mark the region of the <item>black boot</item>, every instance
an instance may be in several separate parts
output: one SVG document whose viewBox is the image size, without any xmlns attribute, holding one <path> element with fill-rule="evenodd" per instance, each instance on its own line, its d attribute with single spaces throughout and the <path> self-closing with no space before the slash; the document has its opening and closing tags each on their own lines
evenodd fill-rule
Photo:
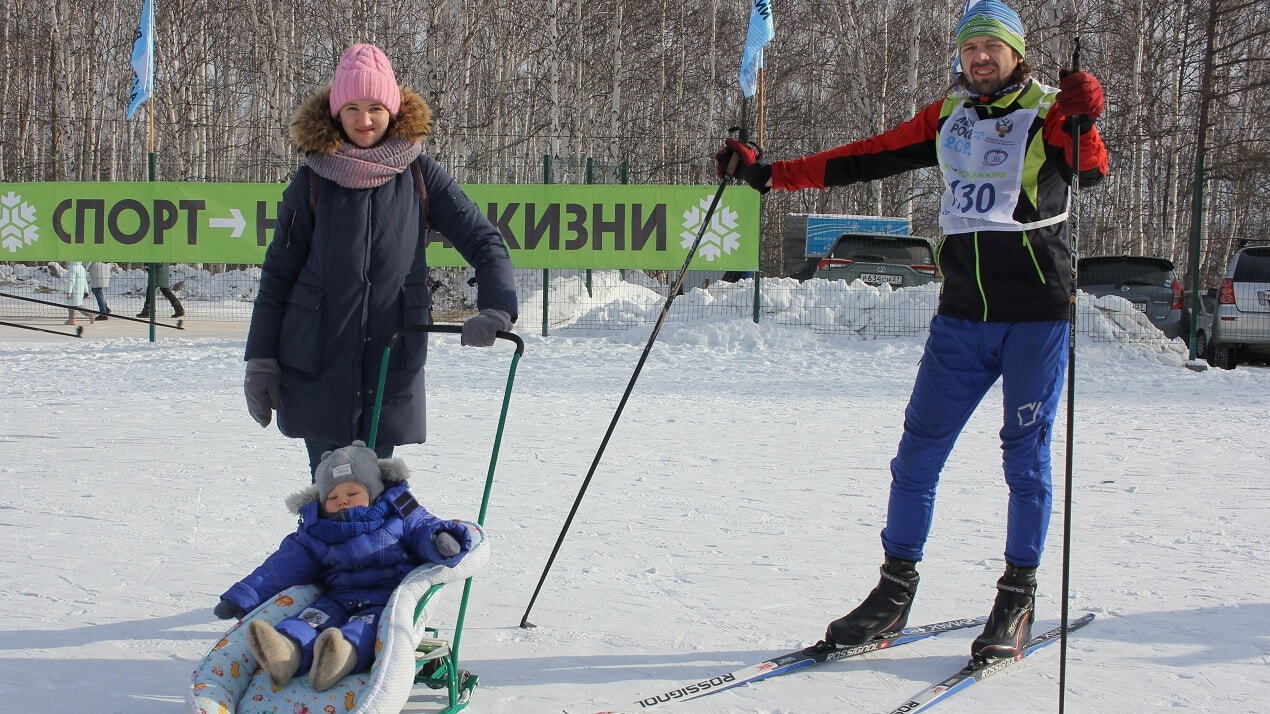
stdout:
<svg viewBox="0 0 1270 714">
<path fill-rule="evenodd" d="M 880 570 L 881 577 L 879 583 L 859 606 L 845 616 L 829 623 L 825 639 L 827 643 L 840 647 L 857 645 L 901 630 L 905 627 L 919 580 L 914 561 L 908 561 L 887 556 Z"/>
<path fill-rule="evenodd" d="M 185 312 L 181 303 L 172 290 L 168 288 L 160 288 L 161 291 L 170 304 L 173 309 L 173 318 L 176 318 L 184 316 Z"/>
<path fill-rule="evenodd" d="M 983 633 L 972 643 L 972 657 L 978 661 L 1005 658 L 1015 658 L 1030 638 L 1033 620 L 1036 584 L 1036 568 L 1022 568 L 1007 564 L 1005 573 L 997 582 L 998 594 Z"/>
</svg>

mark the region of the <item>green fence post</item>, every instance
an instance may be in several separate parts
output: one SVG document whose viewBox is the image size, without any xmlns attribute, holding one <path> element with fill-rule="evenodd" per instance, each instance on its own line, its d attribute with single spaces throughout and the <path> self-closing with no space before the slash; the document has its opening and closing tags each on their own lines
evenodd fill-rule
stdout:
<svg viewBox="0 0 1270 714">
<path fill-rule="evenodd" d="M 588 186 L 594 183 L 594 161 L 592 157 L 587 157 L 585 167 L 585 182 Z M 588 296 L 593 298 L 592 270 L 588 268 L 585 271 L 585 284 Z"/>
<path fill-rule="evenodd" d="M 542 320 L 541 333 L 544 337 L 548 335 L 549 327 L 549 269 L 544 268 L 542 272 Z M 548 153 L 543 156 L 544 168 L 544 184 L 551 184 L 552 180 L 551 157 Z"/>
<path fill-rule="evenodd" d="M 619 183 L 624 185 L 628 183 L 628 178 L 627 161 L 621 161 L 618 166 L 619 170 Z M 626 281 L 626 271 L 622 270 L 620 273 L 622 281 Z"/>
<path fill-rule="evenodd" d="M 753 322 L 757 325 L 760 321 L 760 307 L 761 303 L 760 296 L 761 271 L 757 270 L 753 272 L 754 287 L 753 288 Z"/>
<path fill-rule="evenodd" d="M 156 332 L 157 306 L 156 301 L 157 284 L 155 279 L 156 265 L 151 263 L 147 272 L 147 280 L 146 305 L 150 305 L 148 334 L 150 342 L 156 342 Z M 150 148 L 147 159 L 148 181 L 153 182 L 157 180 L 157 157 L 154 150 L 153 129 L 153 98 L 148 103 L 150 134 Z"/>
</svg>

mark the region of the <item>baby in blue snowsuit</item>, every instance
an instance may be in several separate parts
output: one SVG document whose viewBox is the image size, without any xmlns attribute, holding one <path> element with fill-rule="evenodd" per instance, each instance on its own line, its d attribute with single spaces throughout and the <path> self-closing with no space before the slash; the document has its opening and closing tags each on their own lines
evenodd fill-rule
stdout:
<svg viewBox="0 0 1270 714">
<path fill-rule="evenodd" d="M 277 688 L 285 685 L 299 672 L 308 672 L 311 687 L 323 692 L 349 673 L 367 670 L 373 662 L 378 619 L 393 591 L 413 568 L 427 561 L 453 567 L 472 548 L 472 536 L 462 522 L 438 520 L 415 501 L 405 481 L 408 470 L 400 459 L 382 459 L 358 440 L 353 445 L 325 453 L 314 475 L 314 485 L 286 499 L 290 509 L 300 515 L 300 524 L 258 568 L 223 594 L 214 614 L 223 619 L 241 617 L 281 591 L 297 584 L 320 583 L 324 594 L 300 614 L 273 625 L 254 619 L 247 629 L 248 647 Z"/>
</svg>

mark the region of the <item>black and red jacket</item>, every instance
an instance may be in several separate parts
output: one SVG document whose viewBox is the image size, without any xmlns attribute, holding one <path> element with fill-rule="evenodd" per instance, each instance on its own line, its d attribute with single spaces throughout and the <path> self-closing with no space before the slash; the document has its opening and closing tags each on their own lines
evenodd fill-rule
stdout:
<svg viewBox="0 0 1270 714">
<path fill-rule="evenodd" d="M 924 167 L 938 166 L 937 137 L 950 113 L 960 106 L 972 107 L 980 120 L 1004 118 L 1023 108 L 1040 108 L 1029 129 L 1022 189 L 1013 217 L 1021 224 L 1035 223 L 1066 212 L 1072 144 L 1067 122 L 1054 100 L 1057 90 L 1030 79 L 1016 90 L 995 98 L 973 96 L 958 88 L 923 109 L 913 118 L 884 133 L 806 157 L 772 163 L 772 188 L 792 191 L 870 181 Z M 1071 253 L 1066 220 L 1051 225 L 1023 230 L 981 230 L 942 236 L 937 249 L 937 261 L 943 280 L 938 313 L 969 320 L 998 322 L 1068 320 L 1071 287 Z M 1093 185 L 1107 175 L 1107 151 L 1096 128 L 1089 126 L 1080 136 L 1080 184 Z"/>
</svg>

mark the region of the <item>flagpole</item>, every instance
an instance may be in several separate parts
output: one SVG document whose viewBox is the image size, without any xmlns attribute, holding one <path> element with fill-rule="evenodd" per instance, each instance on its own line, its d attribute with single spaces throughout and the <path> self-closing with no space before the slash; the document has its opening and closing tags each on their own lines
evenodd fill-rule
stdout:
<svg viewBox="0 0 1270 714">
<path fill-rule="evenodd" d="M 156 164 L 155 141 L 154 110 L 154 103 L 153 96 L 147 102 L 148 128 L 148 181 L 156 181 Z"/>
<path fill-rule="evenodd" d="M 765 120 L 765 84 L 764 86 L 765 73 L 764 66 L 759 66 L 757 73 L 757 144 L 760 149 L 764 146 Z"/>
</svg>

